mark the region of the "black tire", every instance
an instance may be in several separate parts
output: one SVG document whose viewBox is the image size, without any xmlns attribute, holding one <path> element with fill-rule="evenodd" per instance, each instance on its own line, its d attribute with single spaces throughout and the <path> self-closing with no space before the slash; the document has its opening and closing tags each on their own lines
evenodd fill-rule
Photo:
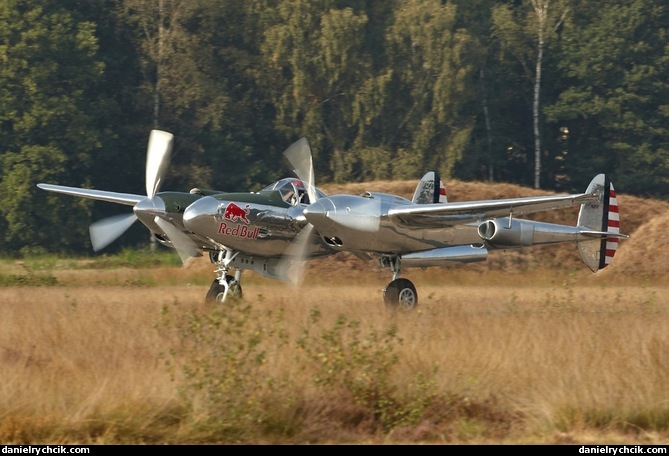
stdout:
<svg viewBox="0 0 669 456">
<path fill-rule="evenodd" d="M 392 281 L 384 290 L 384 302 L 388 308 L 395 310 L 409 311 L 415 309 L 418 304 L 418 297 L 416 289 L 412 282 L 407 279 L 400 278 Z"/>
<path fill-rule="evenodd" d="M 243 295 L 241 284 L 231 275 L 226 275 L 225 278 L 228 285 L 228 292 L 226 300 L 237 300 L 242 299 Z M 212 283 L 210 288 L 205 298 L 205 303 L 217 303 L 220 295 L 222 296 L 226 289 L 220 284 L 218 279 L 215 279 Z"/>
</svg>

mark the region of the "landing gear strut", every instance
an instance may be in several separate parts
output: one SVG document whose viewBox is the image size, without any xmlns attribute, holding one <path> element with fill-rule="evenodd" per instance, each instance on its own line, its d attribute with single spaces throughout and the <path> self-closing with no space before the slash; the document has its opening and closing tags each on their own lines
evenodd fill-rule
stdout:
<svg viewBox="0 0 669 456">
<path fill-rule="evenodd" d="M 234 276 L 228 274 L 230 267 L 229 265 L 237 254 L 229 250 L 210 252 L 210 261 L 218 265 L 217 269 L 215 270 L 217 277 L 212 283 L 210 288 L 206 295 L 205 302 L 210 303 L 222 303 L 232 299 L 241 299 L 243 296 L 241 284 L 241 276 L 242 270 L 236 268 Z"/>
<path fill-rule="evenodd" d="M 383 291 L 384 302 L 389 309 L 406 311 L 414 309 L 418 304 L 418 295 L 415 287 L 410 280 L 402 278 L 398 278 L 401 271 L 401 257 L 381 257 L 379 260 L 381 266 L 390 268 L 393 275 L 393 279 Z"/>
</svg>

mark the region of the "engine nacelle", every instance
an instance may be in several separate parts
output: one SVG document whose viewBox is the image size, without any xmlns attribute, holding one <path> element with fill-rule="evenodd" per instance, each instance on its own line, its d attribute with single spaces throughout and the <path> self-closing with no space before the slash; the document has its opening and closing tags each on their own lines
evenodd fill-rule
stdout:
<svg viewBox="0 0 669 456">
<path fill-rule="evenodd" d="M 541 244 L 547 244 L 578 241 L 589 238 L 582 234 L 582 228 L 521 219 L 502 218 L 484 221 L 478 228 L 478 235 L 490 246 L 500 248 L 520 247 Z"/>
<path fill-rule="evenodd" d="M 504 218 L 506 219 L 500 219 L 488 220 L 478 226 L 478 233 L 480 237 L 491 245 L 498 247 L 530 246 L 534 244 L 534 225 L 523 220 Z"/>
</svg>

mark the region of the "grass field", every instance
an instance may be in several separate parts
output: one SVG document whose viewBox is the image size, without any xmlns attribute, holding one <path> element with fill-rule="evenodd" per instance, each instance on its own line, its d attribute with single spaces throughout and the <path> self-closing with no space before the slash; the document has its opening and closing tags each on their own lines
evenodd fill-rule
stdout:
<svg viewBox="0 0 669 456">
<path fill-rule="evenodd" d="M 214 272 L 208 263 L 186 268 L 161 262 L 150 264 L 52 259 L 32 262 L 1 261 L 0 270 L 0 441 L 5 444 L 76 443 L 597 443 L 669 443 L 669 306 L 666 281 L 540 270 L 530 273 L 487 272 L 473 269 L 416 270 L 406 274 L 419 287 L 420 307 L 413 313 L 390 313 L 382 306 L 381 289 L 390 278 L 376 272 L 338 271 L 334 282 L 315 267 L 299 289 L 245 273 L 243 302 L 209 307 L 202 302 Z"/>
</svg>

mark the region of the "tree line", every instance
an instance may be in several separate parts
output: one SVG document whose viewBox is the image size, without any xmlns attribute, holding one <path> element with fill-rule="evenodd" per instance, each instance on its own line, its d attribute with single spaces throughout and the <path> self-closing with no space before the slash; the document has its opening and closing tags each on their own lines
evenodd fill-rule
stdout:
<svg viewBox="0 0 669 456">
<path fill-rule="evenodd" d="M 290 143 L 306 135 L 313 151 L 317 183 L 418 178 L 428 170 L 437 170 L 444 179 L 508 182 L 556 191 L 582 191 L 594 174 L 607 173 L 621 192 L 664 199 L 669 198 L 669 41 L 669 5 L 662 0 L 258 0 L 2 0 L 0 14 L 0 253 L 40 251 L 89 252 L 88 224 L 119 209 L 37 190 L 38 181 L 143 194 L 144 164 L 149 131 L 156 127 L 176 134 L 173 163 L 164 188 L 187 190 L 195 186 L 225 190 L 256 190 L 291 171 L 281 154 Z M 135 243 L 146 232 L 125 238 Z"/>
</svg>

